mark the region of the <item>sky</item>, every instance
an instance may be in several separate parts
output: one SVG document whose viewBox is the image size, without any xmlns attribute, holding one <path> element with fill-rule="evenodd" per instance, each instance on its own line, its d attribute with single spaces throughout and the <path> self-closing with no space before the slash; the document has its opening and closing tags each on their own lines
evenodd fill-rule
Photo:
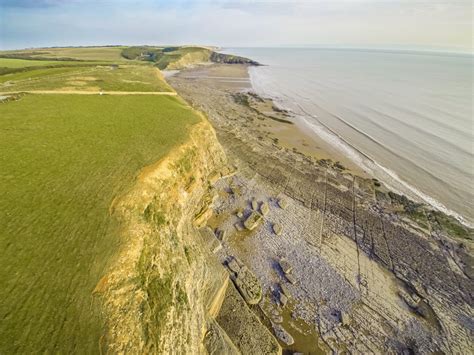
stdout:
<svg viewBox="0 0 474 355">
<path fill-rule="evenodd" d="M 81 45 L 106 45 L 119 44 L 132 45 L 149 44 L 165 45 L 198 44 L 231 47 L 320 47 L 395 48 L 441 50 L 472 52 L 472 31 L 473 5 L 471 0 L 284 0 L 280 1 L 252 0 L 104 0 L 0 0 L 0 49 L 15 49 L 33 47 Z"/>
</svg>

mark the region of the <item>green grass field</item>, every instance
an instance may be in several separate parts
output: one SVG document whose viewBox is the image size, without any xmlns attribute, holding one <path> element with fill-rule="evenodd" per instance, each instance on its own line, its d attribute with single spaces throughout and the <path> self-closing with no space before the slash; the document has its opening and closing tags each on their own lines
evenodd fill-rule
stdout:
<svg viewBox="0 0 474 355">
<path fill-rule="evenodd" d="M 70 59 L 88 61 L 109 61 L 114 62 L 121 61 L 125 61 L 121 54 L 122 50 L 127 47 L 117 46 L 112 47 L 73 47 L 51 48 L 43 48 L 8 51 L 0 51 L 0 55 L 13 56 L 17 58 L 50 60 L 53 59 Z"/>
<path fill-rule="evenodd" d="M 145 65 L 141 65 L 99 66 L 71 67 L 72 68 L 54 68 L 36 71 L 4 75 L 7 80 L 1 81 L 2 76 L 0 76 L 0 92 L 9 92 L 35 90 L 51 90 L 112 91 L 135 91 L 142 92 L 165 91 L 173 91 L 169 85 L 163 80 L 157 68 L 150 65 Z"/>
<path fill-rule="evenodd" d="M 49 48 L 43 51 L 48 52 L 41 55 L 46 57 L 48 56 L 62 58 L 72 58 L 82 60 L 114 61 L 113 62 L 119 61 L 123 61 L 124 59 L 121 55 L 121 50 L 126 47 L 119 46 L 114 47 L 76 47 L 54 48 Z"/>
<path fill-rule="evenodd" d="M 173 148 L 186 140 L 189 128 L 200 120 L 196 113 L 178 97 L 143 95 L 74 95 L 76 91 L 168 92 L 173 90 L 163 79 L 154 62 L 124 59 L 121 55 L 123 47 L 61 48 L 0 52 L 10 58 L 0 58 L 0 92 L 11 92 L 36 90 L 71 91 L 70 95 L 56 94 L 22 94 L 0 102 L 0 233 L 0 248 L 2 252 L 2 267 L 0 271 L 0 354 L 21 353 L 98 353 L 100 338 L 104 331 L 100 300 L 92 292 L 118 250 L 120 238 L 120 224 L 108 213 L 113 199 L 125 193 L 133 184 L 141 169 L 157 161 Z"/>
<path fill-rule="evenodd" d="M 91 294 L 119 245 L 119 224 L 110 217 L 108 210 L 114 197 L 121 195 L 131 186 L 140 169 L 160 159 L 175 146 L 186 139 L 188 128 L 199 121 L 197 115 L 178 98 L 162 96 L 25 95 L 18 100 L 0 104 L 0 194 L 0 248 L 2 252 L 0 299 L 0 353 L 99 353 L 99 339 L 103 332 L 103 321 L 100 314 L 99 300 Z"/>
<path fill-rule="evenodd" d="M 32 67 L 51 66 L 60 65 L 64 66 L 65 65 L 78 65 L 78 62 L 72 61 L 59 61 L 37 60 L 29 60 L 9 58 L 0 58 L 0 67 L 9 68 L 23 68 Z"/>
</svg>

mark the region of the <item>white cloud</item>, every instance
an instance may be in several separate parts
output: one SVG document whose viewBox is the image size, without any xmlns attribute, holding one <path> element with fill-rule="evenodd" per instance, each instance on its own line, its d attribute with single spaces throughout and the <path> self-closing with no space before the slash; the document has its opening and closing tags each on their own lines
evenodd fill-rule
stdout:
<svg viewBox="0 0 474 355">
<path fill-rule="evenodd" d="M 223 0 L 197 1 L 172 1 L 131 0 L 107 1 L 77 0 L 70 2 L 55 0 L 40 0 L 48 6 L 38 7 L 25 6 L 35 1 L 22 0 L 23 7 L 10 8 L 5 5 L 1 21 L 2 47 L 17 47 L 46 45 L 122 43 L 126 44 L 191 43 L 213 44 L 227 46 L 325 45 L 358 46 L 418 46 L 431 47 L 435 46 L 467 49 L 471 47 L 472 6 L 470 1 L 358 0 L 268 1 L 227 1 Z M 0 0 L 0 6 L 7 1 Z"/>
</svg>

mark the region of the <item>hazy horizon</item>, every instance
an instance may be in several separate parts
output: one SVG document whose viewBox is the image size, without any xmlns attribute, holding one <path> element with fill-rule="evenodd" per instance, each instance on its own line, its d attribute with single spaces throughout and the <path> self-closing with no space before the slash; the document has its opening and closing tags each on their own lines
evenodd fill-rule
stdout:
<svg viewBox="0 0 474 355">
<path fill-rule="evenodd" d="M 422 50 L 472 53 L 472 2 L 463 0 L 449 1 L 366 0 L 308 1 L 205 1 L 189 0 L 173 1 L 131 0 L 103 1 L 81 0 L 0 0 L 0 50 L 37 47 L 116 45 L 180 45 L 189 44 L 212 45 L 227 47 L 318 47 L 368 49 Z"/>
</svg>

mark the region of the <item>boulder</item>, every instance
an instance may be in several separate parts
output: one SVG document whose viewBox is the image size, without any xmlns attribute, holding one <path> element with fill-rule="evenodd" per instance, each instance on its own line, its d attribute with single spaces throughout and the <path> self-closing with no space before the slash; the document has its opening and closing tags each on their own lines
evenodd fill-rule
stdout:
<svg viewBox="0 0 474 355">
<path fill-rule="evenodd" d="M 220 230 L 218 233 L 219 239 L 222 241 L 226 241 L 227 239 L 227 232 L 224 230 Z"/>
<path fill-rule="evenodd" d="M 282 293 L 280 293 L 279 296 L 279 301 L 281 306 L 283 307 L 287 304 L 288 300 L 288 297 L 286 296 Z"/>
<path fill-rule="evenodd" d="M 341 311 L 340 315 L 341 323 L 344 325 L 349 325 L 350 323 L 350 317 L 346 312 L 342 311 Z"/>
<path fill-rule="evenodd" d="M 410 295 L 409 293 L 402 289 L 400 289 L 398 293 L 400 297 L 410 308 L 415 309 L 417 308 L 420 300 L 420 299 L 417 295 L 415 298 Z"/>
<path fill-rule="evenodd" d="M 247 303 L 251 305 L 259 303 L 261 299 L 263 294 L 261 286 L 256 276 L 249 270 L 245 267 L 241 267 L 239 272 L 237 274 L 233 279 L 236 286 L 240 293 Z"/>
<path fill-rule="evenodd" d="M 293 338 L 282 326 L 278 324 L 272 323 L 272 326 L 275 334 L 278 339 L 282 342 L 287 345 L 291 345 L 294 343 L 294 339 Z"/>
<path fill-rule="evenodd" d="M 231 259 L 227 264 L 228 267 L 232 272 L 237 273 L 242 269 L 235 259 Z"/>
<path fill-rule="evenodd" d="M 216 253 L 222 249 L 222 244 L 218 241 L 220 240 L 214 239 L 214 241 L 211 248 L 212 253 Z"/>
<path fill-rule="evenodd" d="M 265 216 L 269 213 L 270 209 L 268 203 L 264 202 L 263 202 L 260 207 L 261 214 L 264 216 Z"/>
<path fill-rule="evenodd" d="M 282 349 L 277 340 L 272 333 L 272 330 L 267 328 L 261 321 L 259 317 L 250 308 L 234 285 L 231 283 L 227 288 L 223 303 L 217 316 L 216 321 L 239 350 L 241 354 L 257 354 L 282 355 Z M 218 354 L 230 354 L 225 351 Z"/>
<path fill-rule="evenodd" d="M 286 209 L 288 205 L 287 201 L 283 199 L 279 199 L 277 203 L 278 203 L 278 206 L 282 209 Z"/>
<path fill-rule="evenodd" d="M 244 222 L 244 225 L 246 229 L 251 230 L 255 229 L 258 225 L 262 218 L 262 217 L 258 212 L 254 211 L 252 211 L 252 212 L 247 218 Z"/>
<path fill-rule="evenodd" d="M 293 284 L 293 285 L 297 283 L 296 279 L 293 275 L 289 274 L 285 274 L 286 279 L 292 284 Z"/>
<path fill-rule="evenodd" d="M 222 241 L 226 241 L 227 239 L 227 231 L 223 230 L 222 229 L 221 235 L 221 239 Z"/>
<path fill-rule="evenodd" d="M 242 209 L 238 209 L 240 210 L 237 210 L 236 214 L 238 218 L 243 218 L 244 216 L 243 210 Z"/>
<path fill-rule="evenodd" d="M 282 228 L 280 224 L 276 223 L 274 223 L 272 227 L 273 231 L 277 236 L 281 235 L 282 231 Z"/>
<path fill-rule="evenodd" d="M 279 315 L 273 315 L 271 319 L 273 321 L 271 322 L 277 323 L 278 323 L 278 324 L 283 322 L 283 316 L 282 316 L 278 314 Z"/>
<path fill-rule="evenodd" d="M 291 272 L 292 268 L 291 264 L 285 259 L 281 259 L 279 263 L 280 266 L 282 270 L 285 274 L 287 274 Z"/>
<path fill-rule="evenodd" d="M 258 203 L 254 198 L 251 202 L 251 206 L 254 211 L 257 211 L 258 207 Z"/>
<path fill-rule="evenodd" d="M 282 292 L 285 296 L 290 297 L 290 294 L 288 289 L 286 285 L 280 283 L 279 286 L 280 286 L 281 294 Z"/>
</svg>

